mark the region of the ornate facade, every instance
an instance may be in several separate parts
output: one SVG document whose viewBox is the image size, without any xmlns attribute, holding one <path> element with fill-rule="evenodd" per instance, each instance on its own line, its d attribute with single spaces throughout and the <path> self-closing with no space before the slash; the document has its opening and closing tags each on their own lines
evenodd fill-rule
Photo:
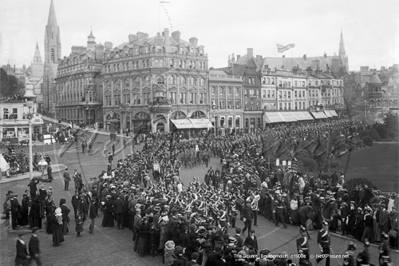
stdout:
<svg viewBox="0 0 399 266">
<path fill-rule="evenodd" d="M 173 124 L 173 120 L 184 119 L 209 118 L 208 69 L 208 58 L 204 51 L 204 46 L 198 44 L 197 37 L 190 38 L 188 42 L 181 39 L 179 30 L 174 32 L 169 37 L 169 30 L 165 29 L 163 33 L 150 38 L 146 33 L 139 32 L 135 35 L 129 35 L 129 41 L 118 46 L 113 49 L 106 49 L 104 65 L 101 76 L 103 84 L 103 109 L 104 121 L 106 129 L 119 131 L 126 130 L 137 133 L 141 132 L 172 131 L 183 127 Z"/>
<path fill-rule="evenodd" d="M 104 46 L 95 42 L 95 38 L 91 31 L 87 41 L 87 46 L 73 46 L 70 55 L 64 58 L 59 62 L 56 81 L 57 97 L 56 114 L 59 119 L 66 121 L 71 121 L 77 124 L 82 123 L 90 125 L 96 123 L 102 123 L 102 84 L 100 77 L 104 55 Z"/>
</svg>

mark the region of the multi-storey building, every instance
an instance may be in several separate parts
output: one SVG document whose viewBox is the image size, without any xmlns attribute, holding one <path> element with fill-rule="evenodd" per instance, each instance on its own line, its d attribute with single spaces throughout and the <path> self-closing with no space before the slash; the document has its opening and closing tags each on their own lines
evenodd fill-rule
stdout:
<svg viewBox="0 0 399 266">
<path fill-rule="evenodd" d="M 262 57 L 259 55 L 253 56 L 253 48 L 247 48 L 247 54 L 243 55 L 244 56 L 237 55 L 237 60 L 233 53 L 232 57 L 229 56 L 228 63 L 228 67 L 219 69 L 222 70 L 228 71 L 229 74 L 241 76 L 243 81 L 243 88 L 244 110 L 244 128 L 255 128 L 262 127 L 262 111 L 261 88 L 260 71 L 259 71 L 262 60 Z"/>
<path fill-rule="evenodd" d="M 66 121 L 70 121 L 76 124 L 87 124 L 102 123 L 102 84 L 100 77 L 104 55 L 104 46 L 95 42 L 95 38 L 91 31 L 87 41 L 87 46 L 73 46 L 71 50 L 71 54 L 59 61 L 56 80 L 57 96 L 56 114 L 59 119 Z"/>
<path fill-rule="evenodd" d="M 29 138 L 29 123 L 31 120 L 32 126 L 32 134 L 42 134 L 42 129 L 43 121 L 40 115 L 37 115 L 38 107 L 34 101 L 36 97 L 33 91 L 33 85 L 27 85 L 25 89 L 25 96 L 18 99 L 12 99 L 0 100 L 0 140 L 7 139 L 18 139 L 18 141 Z M 32 105 L 27 105 L 27 99 L 32 100 Z"/>
<path fill-rule="evenodd" d="M 104 122 L 108 130 L 114 129 L 118 131 L 125 129 L 136 132 L 173 131 L 179 129 L 206 128 L 211 126 L 208 119 L 210 110 L 209 105 L 208 82 L 208 58 L 204 51 L 204 46 L 198 44 L 198 39 L 194 37 L 190 38 L 188 42 L 181 39 L 180 31 L 175 31 L 169 36 L 169 30 L 165 29 L 163 33 L 152 37 L 145 33 L 140 32 L 129 35 L 129 41 L 114 48 L 106 51 L 104 66 L 102 74 L 104 97 L 103 102 Z"/>
<path fill-rule="evenodd" d="M 229 75 L 225 70 L 209 70 L 209 80 L 210 102 L 212 110 L 210 114 L 212 123 L 216 130 L 221 129 L 228 129 L 228 133 L 236 129 L 242 128 L 243 122 L 244 102 L 243 97 L 242 78 L 239 76 Z"/>
<path fill-rule="evenodd" d="M 344 78 L 345 89 L 344 91 L 346 100 L 353 106 L 358 106 L 360 110 L 364 110 L 364 108 L 369 108 L 370 111 L 377 112 L 383 112 L 398 108 L 399 82 L 399 69 L 397 63 L 391 67 L 387 68 L 383 67 L 379 70 L 375 69 L 369 69 L 369 67 L 365 66 L 360 67 L 360 71 L 356 72 L 352 72 Z"/>
</svg>

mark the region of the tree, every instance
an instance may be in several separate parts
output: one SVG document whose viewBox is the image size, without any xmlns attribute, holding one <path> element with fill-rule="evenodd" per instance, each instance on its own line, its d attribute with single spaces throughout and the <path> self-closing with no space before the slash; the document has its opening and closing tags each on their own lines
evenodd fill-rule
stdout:
<svg viewBox="0 0 399 266">
<path fill-rule="evenodd" d="M 22 88 L 23 88 L 23 84 L 20 83 L 16 76 L 12 75 L 8 75 L 4 69 L 0 68 L 0 96 L 3 97 L 10 97 L 20 93 Z"/>
<path fill-rule="evenodd" d="M 388 132 L 394 132 L 396 135 L 398 132 L 398 123 L 399 125 L 398 118 L 398 114 L 394 113 L 390 111 L 390 112 L 386 114 L 384 120 L 384 124 L 387 128 Z"/>
</svg>

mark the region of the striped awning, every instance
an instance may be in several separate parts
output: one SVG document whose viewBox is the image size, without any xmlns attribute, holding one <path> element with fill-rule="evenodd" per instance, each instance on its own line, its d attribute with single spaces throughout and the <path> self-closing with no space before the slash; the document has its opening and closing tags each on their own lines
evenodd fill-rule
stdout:
<svg viewBox="0 0 399 266">
<path fill-rule="evenodd" d="M 311 112 L 312 116 L 316 119 L 325 119 L 328 117 L 322 112 Z"/>
<path fill-rule="evenodd" d="M 185 129 L 194 128 L 193 124 L 189 121 L 191 120 L 185 119 L 180 119 L 172 120 L 171 118 L 172 123 L 176 126 L 177 129 Z"/>
<path fill-rule="evenodd" d="M 292 113 L 298 121 L 314 120 L 314 118 L 308 113 L 310 112 L 292 112 Z"/>
<path fill-rule="evenodd" d="M 331 116 L 333 115 L 331 115 L 329 110 L 324 110 L 325 115 L 329 118 L 333 117 Z"/>
<path fill-rule="evenodd" d="M 329 110 L 330 114 L 334 117 L 338 117 L 338 115 L 335 110 Z"/>
<path fill-rule="evenodd" d="M 286 123 L 287 122 L 297 122 L 297 120 L 295 116 L 290 112 L 280 112 L 280 114 Z"/>
<path fill-rule="evenodd" d="M 270 124 L 275 123 L 285 122 L 285 120 L 281 117 L 279 112 L 265 112 L 263 116 L 264 123 Z"/>
<path fill-rule="evenodd" d="M 191 118 L 189 119 L 192 124 L 193 124 L 194 128 L 213 128 L 213 126 L 211 122 L 207 119 L 206 118 L 196 119 L 191 119 Z"/>
</svg>

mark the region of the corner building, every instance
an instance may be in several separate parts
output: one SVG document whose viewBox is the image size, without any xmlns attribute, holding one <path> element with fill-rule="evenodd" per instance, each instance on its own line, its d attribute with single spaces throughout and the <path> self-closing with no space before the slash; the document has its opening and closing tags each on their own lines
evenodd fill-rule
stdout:
<svg viewBox="0 0 399 266">
<path fill-rule="evenodd" d="M 165 29 L 163 33 L 152 37 L 145 33 L 140 32 L 128 35 L 128 41 L 112 49 L 105 49 L 104 67 L 101 75 L 103 82 L 103 112 L 105 129 L 110 131 L 139 133 L 184 130 L 188 133 L 197 129 L 205 129 L 211 127 L 209 120 L 210 112 L 208 86 L 208 58 L 204 51 L 204 46 L 198 44 L 198 39 L 194 37 L 190 38 L 188 42 L 181 39 L 180 31 L 173 31 L 170 37 L 169 29 Z"/>
</svg>

